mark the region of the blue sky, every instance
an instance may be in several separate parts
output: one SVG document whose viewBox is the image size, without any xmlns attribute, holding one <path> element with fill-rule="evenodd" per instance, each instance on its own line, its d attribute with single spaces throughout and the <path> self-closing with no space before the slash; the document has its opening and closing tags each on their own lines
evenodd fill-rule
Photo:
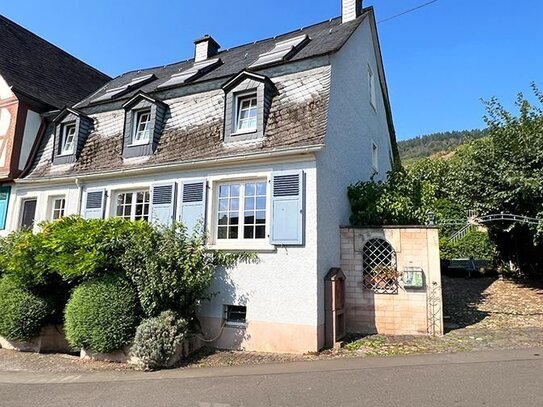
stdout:
<svg viewBox="0 0 543 407">
<path fill-rule="evenodd" d="M 536 81 L 543 88 L 543 2 L 539 0 L 440 0 L 429 7 L 378 25 L 398 139 L 403 139 L 436 131 L 459 130 L 483 127 L 484 108 L 480 100 L 496 96 L 510 109 L 517 91 L 529 92 L 530 81 Z M 0 12 L 34 32 L 94 66 L 113 76 L 129 70 L 161 65 L 193 57 L 193 39 L 205 33 L 213 35 L 224 48 L 258 40 L 328 19 L 340 14 L 340 0 L 280 0 L 266 1 L 244 0 L 201 0 L 197 1 L 153 0 L 95 0 L 91 1 L 27 0 L 23 2 L 3 2 Z M 427 0 L 365 0 L 364 4 L 375 6 L 378 21 L 421 4 Z"/>
</svg>

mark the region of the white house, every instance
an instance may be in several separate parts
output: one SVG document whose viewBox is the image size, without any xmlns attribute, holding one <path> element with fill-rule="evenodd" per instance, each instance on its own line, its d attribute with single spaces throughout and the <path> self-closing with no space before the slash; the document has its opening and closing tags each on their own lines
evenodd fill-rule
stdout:
<svg viewBox="0 0 543 407">
<path fill-rule="evenodd" d="M 220 334 L 215 343 L 218 347 L 265 351 L 294 352 L 317 351 L 324 343 L 324 277 L 331 268 L 340 265 L 340 225 L 349 223 L 348 185 L 376 174 L 383 178 L 397 155 L 390 107 L 373 11 L 354 0 L 342 0 L 343 16 L 269 39 L 221 51 L 217 42 L 207 35 L 196 41 L 195 58 L 163 67 L 139 70 L 121 75 L 73 107 L 50 115 L 49 125 L 29 171 L 15 185 L 9 216 L 8 231 L 75 213 L 90 218 L 119 216 L 168 223 L 177 218 L 191 228 L 203 217 L 211 249 L 257 251 L 261 261 L 218 274 L 211 291 L 219 293 L 201 306 L 200 319 L 208 338 Z"/>
</svg>

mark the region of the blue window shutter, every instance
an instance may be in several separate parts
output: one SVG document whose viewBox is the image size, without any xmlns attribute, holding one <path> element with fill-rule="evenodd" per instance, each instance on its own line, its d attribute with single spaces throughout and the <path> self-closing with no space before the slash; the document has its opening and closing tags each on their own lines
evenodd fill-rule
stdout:
<svg viewBox="0 0 543 407">
<path fill-rule="evenodd" d="M 154 225 L 171 226 L 174 219 L 175 195 L 176 183 L 170 183 L 166 184 L 156 184 L 151 187 L 151 220 Z"/>
<path fill-rule="evenodd" d="M 0 230 L 4 230 L 6 227 L 7 214 L 8 210 L 10 197 L 11 187 L 9 186 L 3 186 L 5 187 L 0 187 Z"/>
<path fill-rule="evenodd" d="M 205 179 L 200 179 L 196 180 L 187 180 L 182 183 L 181 193 L 180 216 L 180 221 L 187 229 L 188 233 L 198 232 L 202 232 L 204 227 L 205 217 L 205 207 L 207 191 L 207 183 Z M 202 230 L 195 230 L 197 226 L 202 227 Z"/>
<path fill-rule="evenodd" d="M 85 207 L 84 214 L 84 219 L 101 219 L 104 217 L 105 203 L 105 189 L 95 189 L 93 190 L 87 190 Z"/>
<path fill-rule="evenodd" d="M 303 211 L 303 171 L 286 171 L 272 173 L 271 222 L 271 244 L 282 245 L 303 245 L 303 220 L 304 216 Z"/>
</svg>

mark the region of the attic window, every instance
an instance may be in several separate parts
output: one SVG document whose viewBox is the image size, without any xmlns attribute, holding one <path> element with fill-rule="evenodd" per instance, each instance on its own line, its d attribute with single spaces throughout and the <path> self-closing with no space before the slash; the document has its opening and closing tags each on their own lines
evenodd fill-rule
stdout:
<svg viewBox="0 0 543 407">
<path fill-rule="evenodd" d="M 109 100 L 122 95 L 142 86 L 156 79 L 156 77 L 153 73 L 139 77 L 133 78 L 128 84 L 118 87 L 107 90 L 105 94 L 94 99 L 92 102 L 97 102 Z"/>
<path fill-rule="evenodd" d="M 252 68 L 260 67 L 290 59 L 292 57 L 310 41 L 309 35 L 303 35 L 276 43 L 274 48 L 268 52 L 260 54 L 258 59 L 249 67 Z"/>
<path fill-rule="evenodd" d="M 135 111 L 134 113 L 136 126 L 135 124 L 134 129 L 132 140 L 132 145 L 139 145 L 148 144 L 150 139 L 151 117 L 151 110 Z"/>
<path fill-rule="evenodd" d="M 236 132 L 241 133 L 249 132 L 257 130 L 257 94 L 250 94 L 252 95 L 240 96 L 237 97 L 237 109 Z"/>
<path fill-rule="evenodd" d="M 62 130 L 61 150 L 60 155 L 70 155 L 74 153 L 75 141 L 76 127 L 76 123 L 71 123 L 67 124 L 64 124 Z"/>
<path fill-rule="evenodd" d="M 158 86 L 159 89 L 171 87 L 183 84 L 196 79 L 204 75 L 223 63 L 220 59 L 214 59 L 195 63 L 192 67 L 172 75 L 169 80 L 163 83 Z"/>
</svg>

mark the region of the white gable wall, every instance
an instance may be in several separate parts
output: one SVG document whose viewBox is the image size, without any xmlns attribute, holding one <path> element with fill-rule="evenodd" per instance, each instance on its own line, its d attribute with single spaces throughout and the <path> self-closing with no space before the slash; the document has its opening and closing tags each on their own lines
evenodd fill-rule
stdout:
<svg viewBox="0 0 543 407">
<path fill-rule="evenodd" d="M 372 142 L 378 145 L 379 157 L 379 172 L 375 179 L 384 179 L 391 168 L 391 145 L 384 102 L 379 81 L 379 70 L 373 44 L 369 16 L 358 28 L 340 51 L 331 56 L 332 74 L 326 146 L 317 156 L 318 202 L 318 245 L 319 323 L 324 322 L 324 286 L 323 279 L 330 267 L 340 267 L 340 241 L 339 226 L 349 224 L 350 207 L 347 195 L 348 186 L 360 180 L 369 180 L 374 172 L 372 164 Z M 370 94 L 368 78 L 368 63 L 375 75 L 376 103 L 375 109 L 370 103 Z"/>
</svg>

